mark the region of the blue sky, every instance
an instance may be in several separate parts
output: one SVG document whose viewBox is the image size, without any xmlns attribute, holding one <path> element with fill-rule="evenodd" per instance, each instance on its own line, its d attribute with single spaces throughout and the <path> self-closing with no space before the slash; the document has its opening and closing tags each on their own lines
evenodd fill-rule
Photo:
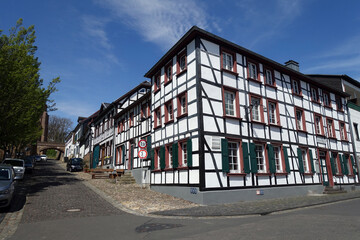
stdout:
<svg viewBox="0 0 360 240">
<path fill-rule="evenodd" d="M 101 103 L 113 101 L 146 79 L 143 76 L 185 32 L 195 25 L 280 63 L 292 59 L 300 63 L 300 71 L 304 73 L 323 74 L 346 74 L 355 79 L 360 80 L 360 1 L 354 0 L 341 1 L 319 0 L 206 0 L 196 1 L 184 0 L 41 0 L 3 0 L 0 9 L 0 29 L 7 33 L 19 18 L 23 18 L 24 27 L 35 25 L 38 49 L 37 55 L 41 63 L 41 76 L 47 84 L 54 77 L 60 76 L 61 82 L 58 86 L 59 91 L 51 97 L 56 101 L 58 110 L 49 114 L 73 119 L 75 127 L 78 116 L 88 116 L 99 109 Z"/>
</svg>

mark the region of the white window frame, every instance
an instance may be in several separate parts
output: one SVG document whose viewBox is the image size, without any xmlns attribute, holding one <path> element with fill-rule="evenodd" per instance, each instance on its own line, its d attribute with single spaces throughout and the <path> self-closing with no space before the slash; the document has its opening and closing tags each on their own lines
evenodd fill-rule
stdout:
<svg viewBox="0 0 360 240">
<path fill-rule="evenodd" d="M 268 109 L 269 113 L 269 123 L 273 124 L 277 124 L 277 114 L 276 103 L 272 102 L 269 102 L 268 106 L 269 110 Z"/>
<path fill-rule="evenodd" d="M 307 149 L 301 149 L 302 155 L 302 159 L 304 171 L 305 173 L 309 173 L 310 169 L 309 168 L 309 164 L 308 160 Z"/>
<path fill-rule="evenodd" d="M 275 163 L 276 172 L 283 172 L 283 167 L 282 162 L 283 162 L 281 150 L 281 146 L 273 146 L 274 151 L 274 155 Z"/>
<path fill-rule="evenodd" d="M 235 110 L 236 102 L 236 94 L 233 92 L 224 90 L 226 91 L 224 91 L 225 111 L 225 115 L 230 116 L 236 116 Z"/>
<path fill-rule="evenodd" d="M 233 55 L 226 52 L 222 52 L 223 58 L 223 68 L 230 71 L 233 71 L 233 63 L 234 65 L 233 59 Z"/>
<path fill-rule="evenodd" d="M 270 85 L 274 85 L 275 80 L 274 82 L 272 71 L 268 69 L 265 70 L 266 78 L 266 83 Z"/>
<path fill-rule="evenodd" d="M 266 160 L 264 152 L 264 145 L 262 144 L 255 144 L 255 151 L 256 155 L 257 169 L 259 173 L 266 173 L 267 166 L 266 165 Z"/>
<path fill-rule="evenodd" d="M 294 93 L 299 95 L 301 94 L 300 87 L 300 82 L 298 80 L 292 79 L 292 83 L 293 91 Z"/>
<path fill-rule="evenodd" d="M 240 149 L 239 142 L 229 141 L 228 142 L 228 147 L 229 165 L 229 169 L 230 173 L 239 173 L 241 172 L 240 159 Z M 236 168 L 235 166 L 237 166 L 237 170 Z"/>
<path fill-rule="evenodd" d="M 255 97 L 251 97 L 251 104 L 252 108 L 251 109 L 252 119 L 253 121 L 257 121 L 259 122 L 261 121 L 261 117 L 260 113 L 261 114 L 260 110 L 261 98 Z M 257 103 L 258 104 L 253 104 L 253 103 Z"/>
<path fill-rule="evenodd" d="M 296 112 L 296 122 L 298 130 L 304 130 L 304 126 L 303 117 L 304 112 L 301 110 L 297 109 Z M 301 114 L 298 114 L 299 113 Z"/>
<path fill-rule="evenodd" d="M 327 123 L 328 138 L 329 137 L 334 137 L 333 127 L 333 123 L 334 124 L 332 119 L 327 119 L 326 123 Z"/>
<path fill-rule="evenodd" d="M 321 126 L 321 117 L 317 115 L 315 115 L 315 126 L 316 134 L 322 135 Z"/>
<path fill-rule="evenodd" d="M 258 77 L 257 68 L 256 64 L 252 63 L 253 62 L 248 62 L 249 74 L 249 78 L 254 79 L 256 79 L 257 81 Z"/>
</svg>

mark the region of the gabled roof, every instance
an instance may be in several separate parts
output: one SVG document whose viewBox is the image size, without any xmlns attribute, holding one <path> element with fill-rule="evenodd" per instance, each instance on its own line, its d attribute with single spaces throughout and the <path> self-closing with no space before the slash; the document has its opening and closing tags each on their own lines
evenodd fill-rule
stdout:
<svg viewBox="0 0 360 240">
<path fill-rule="evenodd" d="M 161 68 L 161 67 L 166 65 L 172 58 L 174 56 L 196 37 L 200 37 L 235 51 L 239 53 L 247 56 L 254 60 L 264 63 L 270 67 L 279 70 L 284 73 L 298 78 L 318 86 L 322 88 L 328 89 L 342 96 L 347 96 L 344 92 L 339 89 L 332 89 L 325 85 L 319 82 L 315 82 L 312 78 L 302 73 L 287 67 L 277 62 L 263 56 L 247 49 L 229 41 L 211 33 L 204 30 L 194 25 L 158 62 L 144 75 L 146 78 L 150 78 L 158 72 Z"/>
<path fill-rule="evenodd" d="M 334 87 L 341 87 L 341 79 L 342 79 L 360 88 L 360 82 L 359 82 L 356 80 L 347 75 L 339 75 L 321 74 L 308 74 L 306 75 L 321 82 L 325 84 L 334 84 Z"/>
</svg>

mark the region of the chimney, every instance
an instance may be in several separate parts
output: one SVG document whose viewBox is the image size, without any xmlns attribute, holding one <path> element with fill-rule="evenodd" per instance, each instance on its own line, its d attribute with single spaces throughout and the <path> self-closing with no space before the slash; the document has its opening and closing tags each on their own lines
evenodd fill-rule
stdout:
<svg viewBox="0 0 360 240">
<path fill-rule="evenodd" d="M 289 68 L 299 72 L 299 63 L 293 60 L 288 60 L 290 61 L 285 62 L 285 66 Z"/>
</svg>

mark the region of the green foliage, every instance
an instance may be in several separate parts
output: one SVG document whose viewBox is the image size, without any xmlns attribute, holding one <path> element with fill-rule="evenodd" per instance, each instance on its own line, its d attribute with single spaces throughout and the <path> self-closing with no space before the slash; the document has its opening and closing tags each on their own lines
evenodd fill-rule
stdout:
<svg viewBox="0 0 360 240">
<path fill-rule="evenodd" d="M 41 79 L 39 73 L 40 67 L 40 63 L 35 55 L 37 48 L 34 44 L 36 39 L 34 25 L 28 28 L 22 27 L 22 19 L 19 19 L 14 27 L 10 29 L 9 35 L 5 35 L 0 31 L 0 105 L 0 148 L 5 150 L 14 147 L 18 148 L 25 145 L 35 143 L 41 135 L 41 131 L 39 119 L 44 110 L 48 107 L 52 110 L 55 110 L 53 101 L 49 99 L 50 95 L 57 90 L 55 85 L 60 82 L 59 78 L 52 79 L 47 88 L 43 88 L 43 79 Z"/>
<path fill-rule="evenodd" d="M 47 158 L 50 159 L 55 159 L 57 155 L 57 151 L 54 149 L 48 149 L 46 152 Z"/>
</svg>

